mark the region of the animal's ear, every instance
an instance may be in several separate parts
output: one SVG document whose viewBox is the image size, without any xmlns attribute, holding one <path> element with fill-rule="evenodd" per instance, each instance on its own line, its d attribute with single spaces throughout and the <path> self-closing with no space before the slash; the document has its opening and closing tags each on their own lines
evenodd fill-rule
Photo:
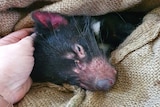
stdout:
<svg viewBox="0 0 160 107">
<path fill-rule="evenodd" d="M 32 13 L 32 17 L 35 22 L 36 26 L 42 26 L 43 28 L 54 29 L 55 29 L 62 25 L 67 25 L 68 23 L 67 19 L 63 16 L 57 13 L 45 12 L 38 11 L 35 11 Z"/>
</svg>

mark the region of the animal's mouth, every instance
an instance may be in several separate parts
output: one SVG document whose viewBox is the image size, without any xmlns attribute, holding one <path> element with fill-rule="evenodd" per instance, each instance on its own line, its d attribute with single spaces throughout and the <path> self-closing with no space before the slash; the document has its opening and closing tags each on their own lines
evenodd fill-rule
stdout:
<svg viewBox="0 0 160 107">
<path fill-rule="evenodd" d="M 102 80 L 97 80 L 94 82 L 88 82 L 84 81 L 86 82 L 81 82 L 80 85 L 82 88 L 92 91 L 106 91 L 110 89 L 114 84 L 115 83 L 115 79 L 100 79 Z"/>
</svg>

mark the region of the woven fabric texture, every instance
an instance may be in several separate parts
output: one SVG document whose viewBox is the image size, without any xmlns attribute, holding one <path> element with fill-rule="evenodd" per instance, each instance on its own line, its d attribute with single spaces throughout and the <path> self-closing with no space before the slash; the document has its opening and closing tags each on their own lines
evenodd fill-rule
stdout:
<svg viewBox="0 0 160 107">
<path fill-rule="evenodd" d="M 118 78 L 116 83 L 112 89 L 106 92 L 97 92 L 85 91 L 77 87 L 72 86 L 64 84 L 63 87 L 54 84 L 48 83 L 39 84 L 35 83 L 32 86 L 30 90 L 27 94 L 20 102 L 15 105 L 15 107 L 160 107 L 160 33 L 160 8 L 154 8 L 160 5 L 160 0 L 13 0 L 1 0 L 0 5 L 0 17 L 1 21 L 0 26 L 0 36 L 4 36 L 9 33 L 15 30 L 21 29 L 27 27 L 32 27 L 34 23 L 33 22 L 30 15 L 31 12 L 37 9 L 44 11 L 58 12 L 63 14 L 76 15 L 96 15 L 105 14 L 109 12 L 118 11 L 122 11 L 127 9 L 137 11 L 147 11 L 153 9 L 144 18 L 142 24 L 138 26 L 124 42 L 113 52 L 110 60 L 115 67 L 118 72 Z M 36 4 L 40 1 L 42 5 L 40 7 Z M 44 3 L 47 2 L 47 5 Z"/>
</svg>

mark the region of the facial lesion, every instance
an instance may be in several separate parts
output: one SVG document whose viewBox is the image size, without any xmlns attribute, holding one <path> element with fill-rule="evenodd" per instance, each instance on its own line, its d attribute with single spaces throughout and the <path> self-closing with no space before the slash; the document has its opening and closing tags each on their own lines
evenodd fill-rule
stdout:
<svg viewBox="0 0 160 107">
<path fill-rule="evenodd" d="M 64 58 L 69 59 L 74 59 L 75 55 L 73 52 L 66 52 L 63 56 Z"/>
<path fill-rule="evenodd" d="M 117 73 L 115 69 L 104 59 L 100 57 L 97 57 L 93 58 L 90 62 L 86 63 L 85 62 L 83 63 L 77 62 L 76 61 L 77 65 L 73 70 L 78 76 L 77 78 L 79 78 L 80 86 L 83 88 L 90 90 L 104 90 L 110 88 L 114 83 L 116 78 L 115 78 Z M 105 84 L 107 84 L 106 88 L 104 88 L 105 86 L 102 87 L 105 89 L 100 89 L 97 85 L 98 81 L 107 81 L 107 83 Z M 82 66 L 83 68 L 83 69 L 81 68 Z"/>
</svg>

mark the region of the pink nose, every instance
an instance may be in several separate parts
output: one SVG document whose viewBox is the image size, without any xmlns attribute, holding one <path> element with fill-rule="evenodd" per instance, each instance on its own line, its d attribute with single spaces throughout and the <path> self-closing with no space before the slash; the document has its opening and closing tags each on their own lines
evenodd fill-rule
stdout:
<svg viewBox="0 0 160 107">
<path fill-rule="evenodd" d="M 108 90 L 112 85 L 113 87 L 114 81 L 115 80 L 109 79 L 105 79 L 103 80 L 98 80 L 96 83 L 96 89 L 99 90 L 105 90 L 103 91 Z"/>
</svg>

